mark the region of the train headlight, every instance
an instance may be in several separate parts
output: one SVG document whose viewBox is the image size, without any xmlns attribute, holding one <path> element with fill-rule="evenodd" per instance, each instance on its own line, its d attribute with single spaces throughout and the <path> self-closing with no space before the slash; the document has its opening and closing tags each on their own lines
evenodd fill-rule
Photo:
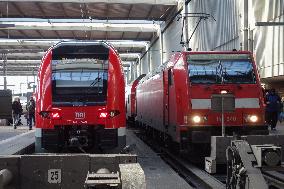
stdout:
<svg viewBox="0 0 284 189">
<path fill-rule="evenodd" d="M 109 116 L 108 112 L 99 112 L 99 116 L 97 116 L 101 119 L 109 118 L 107 117 Z"/>
<path fill-rule="evenodd" d="M 197 116 L 193 116 L 192 119 L 192 121 L 195 123 L 200 123 L 201 121 L 201 117 L 196 115 Z"/>
<path fill-rule="evenodd" d="M 246 122 L 256 123 L 258 120 L 259 119 L 257 115 L 247 115 L 247 117 L 245 119 Z"/>
<path fill-rule="evenodd" d="M 51 112 L 51 118 L 57 120 L 61 118 L 61 116 L 59 112 Z"/>
<path fill-rule="evenodd" d="M 249 118 L 250 121 L 255 123 L 256 122 L 258 121 L 258 117 L 255 115 L 251 115 Z"/>
</svg>

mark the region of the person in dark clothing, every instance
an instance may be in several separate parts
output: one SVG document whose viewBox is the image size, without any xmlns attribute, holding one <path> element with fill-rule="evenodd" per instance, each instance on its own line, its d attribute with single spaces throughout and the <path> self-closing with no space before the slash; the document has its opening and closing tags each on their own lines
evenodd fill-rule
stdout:
<svg viewBox="0 0 284 189">
<path fill-rule="evenodd" d="M 27 104 L 28 119 L 29 127 L 30 131 L 32 128 L 32 123 L 36 124 L 35 123 L 35 102 L 33 98 L 34 97 L 30 97 L 30 99 L 28 103 Z"/>
<path fill-rule="evenodd" d="M 23 111 L 20 101 L 19 97 L 18 99 L 15 99 L 12 104 L 12 108 L 13 120 L 13 124 L 15 130 L 17 127 L 20 123 L 20 117 Z"/>
<path fill-rule="evenodd" d="M 266 120 L 267 124 L 271 127 L 271 130 L 276 130 L 276 126 L 278 118 L 278 113 L 280 109 L 281 100 L 279 96 L 276 94 L 275 89 L 271 89 L 268 93 L 265 98 L 266 102 L 266 113 L 265 111 L 266 116 Z"/>
</svg>

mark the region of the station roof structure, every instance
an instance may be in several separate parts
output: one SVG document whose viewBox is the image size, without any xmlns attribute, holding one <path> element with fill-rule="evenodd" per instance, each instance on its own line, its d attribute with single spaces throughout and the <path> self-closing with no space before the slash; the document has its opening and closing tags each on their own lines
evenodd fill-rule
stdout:
<svg viewBox="0 0 284 189">
<path fill-rule="evenodd" d="M 122 59 L 126 61 L 136 60 L 146 47 L 158 34 L 160 30 L 160 24 L 168 20 L 172 13 L 176 11 L 178 4 L 178 0 L 59 0 L 24 0 L 18 1 L 12 0 L 0 1 L 0 52 L 7 59 L 6 70 L 6 75 L 33 75 L 38 66 L 43 53 L 52 45 L 62 40 L 103 40 L 112 43 L 122 55 Z M 0 62 L 0 74 L 2 75 L 3 71 L 3 56 Z"/>
</svg>

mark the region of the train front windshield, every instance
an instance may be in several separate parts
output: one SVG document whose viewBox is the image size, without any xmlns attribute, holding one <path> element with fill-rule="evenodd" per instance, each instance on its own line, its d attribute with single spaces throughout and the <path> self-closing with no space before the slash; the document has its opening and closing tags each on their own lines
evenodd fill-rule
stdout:
<svg viewBox="0 0 284 189">
<path fill-rule="evenodd" d="M 77 104 L 90 105 L 104 105 L 106 102 L 107 90 L 108 68 L 108 60 L 86 59 L 65 59 L 61 60 L 52 60 L 52 97 L 54 105 L 70 105 L 72 106 Z"/>
<path fill-rule="evenodd" d="M 223 55 L 213 54 L 196 54 L 192 55 L 189 55 L 187 59 L 188 63 L 189 77 L 191 83 L 196 84 L 256 84 L 256 78 L 253 66 L 251 61 L 248 55 L 240 54 L 227 55 L 227 54 Z"/>
</svg>

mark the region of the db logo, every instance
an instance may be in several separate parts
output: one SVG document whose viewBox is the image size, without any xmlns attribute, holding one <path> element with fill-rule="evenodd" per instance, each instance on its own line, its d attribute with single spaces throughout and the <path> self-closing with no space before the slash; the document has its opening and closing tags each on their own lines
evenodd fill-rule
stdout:
<svg viewBox="0 0 284 189">
<path fill-rule="evenodd" d="M 84 119 L 85 117 L 85 112 L 75 112 L 75 119 Z"/>
</svg>

